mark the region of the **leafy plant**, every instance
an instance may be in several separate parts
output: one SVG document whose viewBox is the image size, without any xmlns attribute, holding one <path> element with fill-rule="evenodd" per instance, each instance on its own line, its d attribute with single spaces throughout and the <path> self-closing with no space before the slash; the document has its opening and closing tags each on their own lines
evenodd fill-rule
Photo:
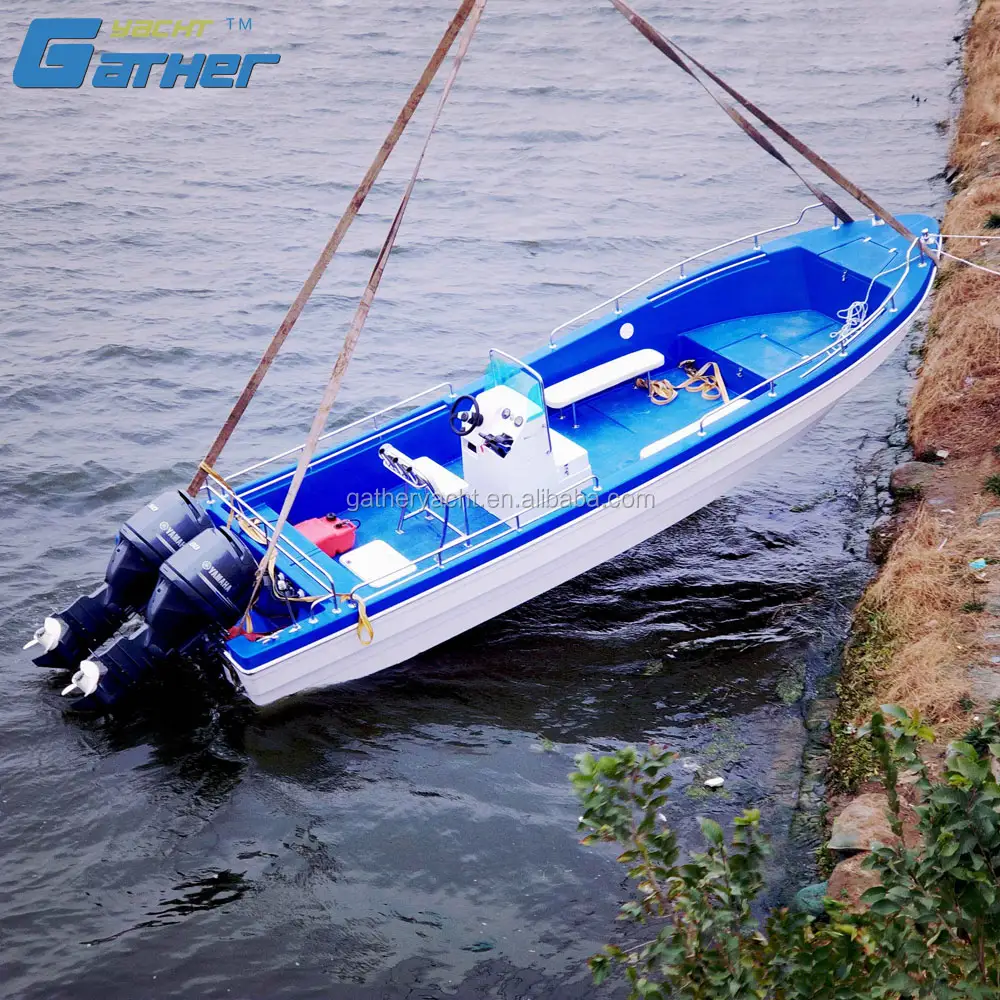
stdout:
<svg viewBox="0 0 1000 1000">
<path fill-rule="evenodd" d="M 866 862 L 882 882 L 861 897 L 868 908 L 859 914 L 828 898 L 825 919 L 779 909 L 761 920 L 753 909 L 764 883 L 763 864 L 769 850 L 756 809 L 737 816 L 728 843 L 721 826 L 710 818 L 699 820 L 706 849 L 681 864 L 676 837 L 663 816 L 676 755 L 656 745 L 642 753 L 630 747 L 600 758 L 582 754 L 570 779 L 583 806 L 580 824 L 585 843 L 606 842 L 622 846 L 618 861 L 627 867 L 634 894 L 621 908 L 620 919 L 643 928 L 642 941 L 630 947 L 610 945 L 588 962 L 597 982 L 622 969 L 634 998 L 801 1000 L 856 1000 L 860 998 L 963 1000 L 1000 996 L 1000 785 L 1000 724 L 993 715 L 950 746 L 942 776 L 933 781 L 919 753 L 920 744 L 934 737 L 919 715 L 886 705 L 858 735 L 872 744 L 885 787 L 894 842 L 873 849 Z M 899 774 L 907 774 L 920 799 L 916 808 L 920 846 L 906 846 Z"/>
<path fill-rule="evenodd" d="M 1000 474 L 993 474 L 986 478 L 984 482 L 984 490 L 1000 497 Z"/>
</svg>

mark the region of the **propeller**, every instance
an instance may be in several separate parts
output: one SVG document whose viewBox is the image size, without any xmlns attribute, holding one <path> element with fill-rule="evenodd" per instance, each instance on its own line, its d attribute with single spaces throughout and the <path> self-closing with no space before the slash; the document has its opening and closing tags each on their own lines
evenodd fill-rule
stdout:
<svg viewBox="0 0 1000 1000">
<path fill-rule="evenodd" d="M 62 692 L 62 696 L 69 696 L 77 692 L 84 697 L 91 695 L 96 691 L 103 673 L 99 664 L 91 660 L 83 660 L 77 672 L 71 677 L 71 682 Z"/>
<path fill-rule="evenodd" d="M 59 619 L 54 617 L 46 617 L 42 626 L 36 630 L 32 639 L 22 647 L 25 651 L 39 644 L 45 653 L 51 652 L 59 643 L 63 636 L 65 627 L 63 622 Z"/>
</svg>

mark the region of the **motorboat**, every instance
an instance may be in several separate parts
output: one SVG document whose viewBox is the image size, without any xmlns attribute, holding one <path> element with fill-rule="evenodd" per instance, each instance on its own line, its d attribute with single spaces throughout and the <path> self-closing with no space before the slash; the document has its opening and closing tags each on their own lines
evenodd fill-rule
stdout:
<svg viewBox="0 0 1000 1000">
<path fill-rule="evenodd" d="M 659 534 L 760 471 L 767 459 L 790 446 L 894 351 L 930 290 L 938 246 L 937 223 L 924 215 L 899 216 L 911 240 L 877 217 L 804 228 L 810 205 L 792 223 L 740 237 L 675 263 L 555 328 L 533 353 L 519 358 L 499 346 L 488 350 L 481 379 L 458 387 L 447 381 L 325 434 L 266 564 L 262 566 L 301 449 L 293 449 L 225 475 L 212 471 L 197 499 L 178 492 L 163 494 L 123 525 L 103 586 L 45 621 L 28 646 L 39 646 L 37 662 L 74 671 L 65 692 L 79 708 L 108 708 L 151 671 L 169 669 L 170 655 L 196 649 L 257 706 L 379 672 L 525 603 Z"/>
</svg>

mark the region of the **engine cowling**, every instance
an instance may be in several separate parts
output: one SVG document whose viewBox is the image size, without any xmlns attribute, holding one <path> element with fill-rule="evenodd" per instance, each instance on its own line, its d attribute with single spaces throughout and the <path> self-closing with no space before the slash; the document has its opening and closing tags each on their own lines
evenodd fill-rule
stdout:
<svg viewBox="0 0 1000 1000">
<path fill-rule="evenodd" d="M 105 583 L 92 593 L 80 597 L 64 610 L 46 618 L 25 649 L 40 645 L 41 651 L 33 660 L 42 667 L 71 668 L 110 637 L 130 615 L 144 606 L 152 595 L 161 565 L 191 539 L 211 526 L 212 520 L 186 493 L 175 490 L 166 492 L 151 501 L 125 522 L 120 529 L 115 548 L 105 572 Z"/>
<path fill-rule="evenodd" d="M 218 634 L 235 624 L 243 614 L 252 596 L 257 567 L 257 559 L 241 540 L 226 528 L 212 527 L 198 534 L 162 564 L 155 587 L 144 612 L 145 624 L 131 635 L 119 639 L 98 656 L 84 661 L 63 694 L 80 696 L 72 707 L 82 710 L 104 710 L 124 696 L 143 676 L 170 656 L 183 651 L 205 635 Z"/>
</svg>

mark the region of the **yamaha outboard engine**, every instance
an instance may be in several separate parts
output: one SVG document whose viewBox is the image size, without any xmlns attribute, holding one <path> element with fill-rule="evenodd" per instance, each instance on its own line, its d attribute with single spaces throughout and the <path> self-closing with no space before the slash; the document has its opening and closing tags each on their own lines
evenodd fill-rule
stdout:
<svg viewBox="0 0 1000 1000">
<path fill-rule="evenodd" d="M 146 623 L 133 634 L 119 639 L 98 656 L 81 663 L 63 695 L 79 695 L 72 707 L 78 710 L 105 710 L 125 694 L 152 668 L 206 636 L 217 635 L 237 622 L 245 611 L 252 596 L 258 561 L 243 542 L 226 528 L 213 527 L 201 532 L 162 564 L 155 588 L 144 613 Z"/>
<path fill-rule="evenodd" d="M 40 666 L 72 669 L 87 655 L 113 635 L 132 613 L 143 607 L 154 590 L 160 565 L 186 543 L 212 524 L 210 517 L 186 494 L 177 490 L 166 492 L 147 504 L 122 525 L 114 552 L 105 573 L 105 584 L 90 594 L 81 596 L 62 612 L 47 618 L 24 649 L 40 646 L 42 651 L 33 661 Z"/>
</svg>

